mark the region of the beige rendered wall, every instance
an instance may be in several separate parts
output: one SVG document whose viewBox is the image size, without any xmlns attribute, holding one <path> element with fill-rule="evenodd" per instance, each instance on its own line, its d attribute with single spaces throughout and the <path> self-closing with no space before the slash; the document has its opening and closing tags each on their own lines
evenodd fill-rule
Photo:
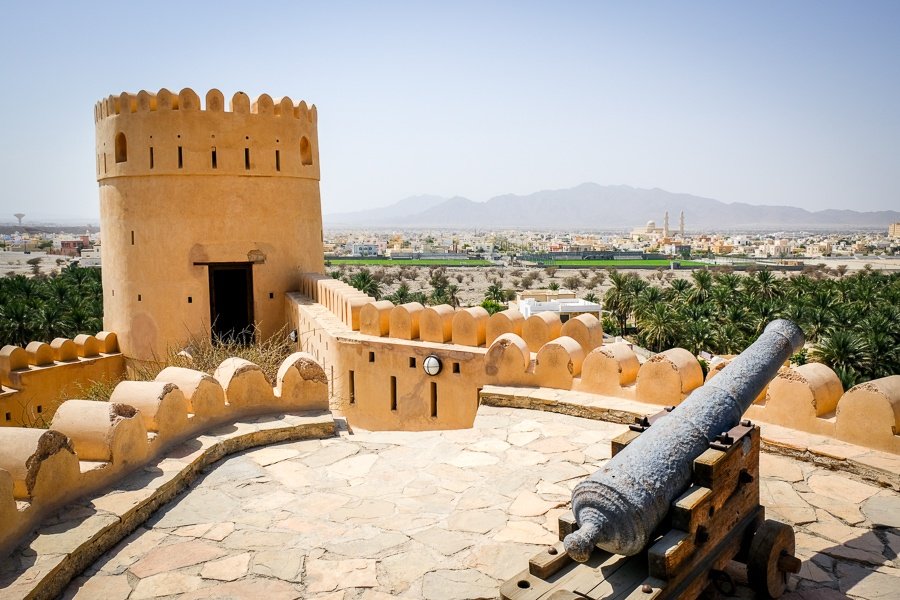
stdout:
<svg viewBox="0 0 900 600">
<path fill-rule="evenodd" d="M 485 349 L 449 344 L 373 336 L 356 332 L 324 306 L 299 293 L 289 295 L 287 309 L 291 327 L 298 331 L 298 349 L 307 352 L 321 364 L 329 380 L 329 397 L 332 410 L 346 416 L 352 425 L 371 430 L 413 430 L 454 429 L 471 427 L 477 411 L 479 390 L 486 382 L 483 360 Z M 437 355 L 444 366 L 437 376 L 429 376 L 423 370 L 423 360 L 430 355 Z M 436 386 L 436 416 L 432 416 L 432 383 Z M 392 389 L 395 393 L 396 404 L 392 404 Z"/>
<path fill-rule="evenodd" d="M 177 96 L 162 90 L 156 94 L 125 95 L 104 100 L 95 110 L 97 145 L 97 176 L 100 187 L 105 328 L 116 331 L 123 353 L 130 358 L 150 359 L 183 342 L 190 334 L 209 336 L 210 319 L 208 263 L 242 263 L 252 265 L 254 319 L 265 337 L 284 326 L 284 294 L 297 288 L 297 273 L 323 269 L 316 110 L 286 99 L 276 103 L 264 94 L 252 106 L 246 95 L 237 93 L 227 111 L 220 93 L 214 89 L 207 96 L 205 108 L 190 89 Z M 116 138 L 123 134 L 127 143 L 127 160 L 116 163 Z M 212 148 L 216 149 L 216 168 L 212 164 Z M 245 150 L 249 157 L 249 169 L 245 167 Z"/>
<path fill-rule="evenodd" d="M 116 382 L 125 376 L 125 362 L 116 345 L 115 335 L 100 333 L 101 340 L 94 336 L 78 336 L 78 343 L 70 339 L 58 338 L 51 344 L 33 342 L 25 349 L 14 346 L 5 346 L 0 353 L 0 426 L 20 427 L 46 424 L 52 419 L 57 408 L 64 399 L 79 395 L 83 389 L 95 382 Z"/>
</svg>

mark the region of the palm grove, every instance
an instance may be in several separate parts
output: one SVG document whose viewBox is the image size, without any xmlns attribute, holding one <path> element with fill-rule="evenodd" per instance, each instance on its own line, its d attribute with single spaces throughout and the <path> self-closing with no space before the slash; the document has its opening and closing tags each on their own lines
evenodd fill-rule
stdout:
<svg viewBox="0 0 900 600">
<path fill-rule="evenodd" d="M 900 373 L 900 274 L 885 275 L 868 268 L 853 275 L 834 278 L 799 275 L 780 279 L 772 271 L 761 270 L 751 274 L 715 273 L 705 270 L 694 271 L 689 278 L 676 278 L 664 285 L 652 284 L 634 275 L 611 272 L 609 276 L 611 287 L 604 296 L 605 317 L 603 326 L 611 333 L 633 335 L 638 343 L 654 352 L 673 347 L 683 347 L 696 354 L 703 350 L 719 354 L 736 354 L 743 350 L 760 334 L 767 323 L 776 318 L 786 318 L 801 326 L 811 347 L 794 357 L 794 362 L 804 363 L 807 359 L 828 364 L 838 375 L 846 388 L 865 381 Z"/>
<path fill-rule="evenodd" d="M 611 286 L 603 296 L 605 333 L 623 335 L 654 352 L 680 346 L 694 353 L 738 354 L 758 337 L 767 323 L 778 318 L 790 319 L 802 327 L 809 343 L 809 351 L 803 350 L 792 358 L 801 364 L 809 360 L 825 363 L 835 370 L 846 388 L 868 380 L 900 373 L 900 274 L 884 274 L 867 268 L 851 276 L 839 267 L 834 279 L 815 269 L 790 277 L 779 277 L 771 270 L 759 270 L 744 274 L 695 270 L 689 276 L 669 279 L 658 272 L 657 282 L 648 281 L 635 274 L 610 270 L 607 278 L 601 270 L 588 280 L 589 271 L 580 269 L 581 277 L 565 277 L 564 284 L 575 289 L 584 281 L 589 289 L 607 280 Z M 430 269 L 429 278 L 433 292 L 411 292 L 405 282 L 386 298 L 397 304 L 415 301 L 425 304 L 456 304 L 456 285 L 450 285 L 444 269 Z M 343 276 L 350 284 L 377 298 L 381 297 L 381 280 L 365 268 L 350 276 Z M 483 306 L 492 313 L 504 308 L 502 304 L 512 295 L 495 279 L 487 289 Z M 599 299 L 592 288 L 583 297 L 593 302 Z M 557 269 L 548 267 L 547 274 L 554 278 Z M 559 285 L 551 281 L 547 287 L 558 290 Z M 331 276 L 340 277 L 344 274 L 335 271 Z"/>
<path fill-rule="evenodd" d="M 72 337 L 81 333 L 96 334 L 102 327 L 102 290 L 99 269 L 70 266 L 58 273 L 48 276 L 38 274 L 33 277 L 15 275 L 0 278 L 0 338 L 3 344 L 25 345 L 34 340 L 48 342 L 57 337 Z"/>
<path fill-rule="evenodd" d="M 719 354 L 738 354 L 760 334 L 764 326 L 775 318 L 787 318 L 802 326 L 811 348 L 794 357 L 795 362 L 820 361 L 835 369 L 845 387 L 900 372 L 900 274 L 885 274 L 867 269 L 846 277 L 842 270 L 837 278 L 823 277 L 819 273 L 781 278 L 767 269 L 744 275 L 733 273 L 696 270 L 689 277 L 649 282 L 632 273 L 608 271 L 609 288 L 604 295 L 604 331 L 616 335 L 626 335 L 652 352 L 680 346 L 696 354 L 704 350 Z M 99 269 L 68 267 L 56 275 L 27 277 L 22 275 L 0 278 L 0 334 L 3 344 L 25 345 L 32 340 L 44 341 L 86 333 L 96 333 L 102 326 L 102 293 Z M 459 306 L 458 289 L 443 268 L 429 270 L 430 292 L 412 291 L 405 282 L 385 298 L 397 304 L 415 301 L 425 304 Z M 347 278 L 351 285 L 380 299 L 380 280 L 365 268 Z M 486 291 L 484 306 L 493 313 L 511 296 L 495 279 Z M 606 277 L 594 276 L 587 287 L 602 283 Z M 584 296 L 594 301 L 598 298 L 591 288 Z M 566 278 L 566 286 L 575 287 L 576 278 Z M 336 271 L 331 276 L 339 277 L 344 274 Z"/>
</svg>

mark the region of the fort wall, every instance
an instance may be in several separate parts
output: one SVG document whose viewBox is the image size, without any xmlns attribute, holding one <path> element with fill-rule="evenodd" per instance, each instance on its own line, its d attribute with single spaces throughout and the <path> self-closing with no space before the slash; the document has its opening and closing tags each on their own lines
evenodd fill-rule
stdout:
<svg viewBox="0 0 900 600">
<path fill-rule="evenodd" d="M 52 511 L 81 496 L 99 490 L 159 456 L 174 445 L 216 425 L 252 415 L 305 411 L 315 414 L 327 411 L 327 385 L 324 372 L 309 355 L 298 353 L 287 358 L 279 370 L 275 388 L 266 380 L 258 366 L 236 358 L 226 359 L 212 377 L 195 370 L 167 368 L 160 372 L 155 381 L 122 381 L 116 387 L 109 402 L 70 399 L 61 404 L 52 419 L 49 429 L 10 427 L 0 428 L 0 517 L 5 525 L 0 529 L 0 556 Z"/>
<path fill-rule="evenodd" d="M 526 320 L 515 308 L 489 316 L 481 307 L 455 310 L 448 306 L 425 307 L 415 303 L 397 306 L 388 301 L 376 301 L 345 283 L 320 274 L 302 274 L 299 287 L 302 293 L 289 295 L 288 318 L 298 333 L 300 347 L 321 361 L 329 375 L 331 407 L 366 429 L 409 430 L 470 427 L 476 414 L 479 390 L 485 385 L 514 386 L 582 391 L 602 397 L 623 398 L 661 407 L 677 405 L 705 382 L 698 359 L 682 347 L 669 349 L 642 363 L 627 343 L 602 344 L 602 329 L 595 317 L 585 314 L 558 327 L 554 316 Z M 900 376 L 869 382 L 844 393 L 834 372 L 823 364 L 812 364 L 783 368 L 746 414 L 749 418 L 834 438 L 900 454 Z M 422 360 L 432 354 L 440 359 L 445 368 L 432 379 L 421 371 Z M 437 417 L 431 417 L 431 383 L 437 385 L 440 406 Z M 712 380 L 727 361 L 713 366 L 705 380 Z M 527 328 L 531 343 L 523 337 Z M 878 415 L 873 422 L 867 415 Z"/>
<path fill-rule="evenodd" d="M 65 399 L 79 394 L 84 389 L 97 382 L 112 383 L 125 377 L 125 361 L 118 349 L 117 336 L 110 332 L 99 332 L 97 336 L 79 335 L 75 339 L 57 338 L 50 343 L 32 342 L 25 348 L 10 345 L 4 346 L 0 353 L 0 426 L 16 427 L 38 425 L 49 422 L 53 417 L 58 405 Z"/>
</svg>

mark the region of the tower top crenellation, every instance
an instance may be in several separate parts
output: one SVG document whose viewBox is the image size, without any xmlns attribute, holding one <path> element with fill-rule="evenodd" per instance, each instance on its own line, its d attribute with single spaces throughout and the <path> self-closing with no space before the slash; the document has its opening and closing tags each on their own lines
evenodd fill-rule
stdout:
<svg viewBox="0 0 900 600">
<path fill-rule="evenodd" d="M 117 115 L 143 112 L 170 111 L 191 111 L 226 112 L 282 117 L 287 116 L 297 119 L 303 119 L 314 125 L 317 120 L 317 111 L 315 105 L 309 106 L 302 100 L 296 104 L 287 96 L 275 100 L 267 94 L 261 94 L 252 102 L 246 93 L 239 91 L 233 95 L 226 110 L 224 94 L 215 88 L 208 91 L 202 104 L 199 95 L 190 88 L 185 88 L 176 94 L 163 87 L 157 92 L 150 92 L 143 90 L 135 94 L 127 92 L 105 98 L 96 103 L 94 110 L 95 123 Z"/>
</svg>

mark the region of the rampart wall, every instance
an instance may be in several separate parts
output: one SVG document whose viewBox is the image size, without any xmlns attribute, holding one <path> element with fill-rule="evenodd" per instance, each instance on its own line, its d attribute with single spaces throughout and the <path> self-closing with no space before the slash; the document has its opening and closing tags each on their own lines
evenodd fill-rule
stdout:
<svg viewBox="0 0 900 600">
<path fill-rule="evenodd" d="M 125 377 L 125 361 L 118 348 L 117 335 L 111 332 L 101 332 L 96 335 L 80 335 L 73 339 L 57 338 L 50 343 L 32 342 L 24 348 L 8 345 L 0 349 L 0 426 L 39 426 L 51 421 L 58 406 L 64 399 L 79 395 L 86 388 L 95 383 L 112 383 Z"/>
<path fill-rule="evenodd" d="M 477 407 L 477 392 L 484 384 L 574 390 L 662 406 L 675 406 L 706 382 L 697 358 L 685 349 L 673 348 L 657 354 L 642 363 L 627 343 L 602 344 L 601 326 L 594 316 L 582 315 L 563 324 L 555 315 L 534 315 L 527 320 L 514 308 L 490 316 L 480 307 L 455 310 L 448 306 L 425 307 L 415 302 L 397 306 L 388 301 L 376 301 L 342 282 L 317 273 L 301 275 L 301 293 L 291 297 L 291 319 L 298 328 L 302 347 L 327 364 L 332 383 L 331 405 L 367 429 L 414 429 L 471 426 Z M 866 383 L 845 392 L 833 370 L 819 363 L 784 368 L 746 414 L 749 418 L 831 437 L 867 447 L 900 454 L 900 374 Z M 437 384 L 439 399 L 454 408 L 428 421 L 432 383 Z M 433 379 L 421 371 L 422 358 L 432 354 L 441 359 L 445 369 Z M 706 379 L 712 379 L 725 362 L 713 367 Z"/>
<path fill-rule="evenodd" d="M 12 427 L 0 428 L 0 529 L 0 557 L 48 514 L 75 499 L 107 486 L 127 473 L 148 463 L 176 444 L 203 431 L 248 415 L 278 414 L 288 412 L 327 411 L 327 380 L 324 372 L 310 355 L 298 352 L 288 357 L 279 368 L 274 388 L 257 365 L 238 358 L 225 359 L 212 376 L 201 372 L 177 367 L 164 368 L 153 381 L 123 381 L 116 386 L 109 402 L 70 399 L 61 404 L 50 422 L 49 429 Z"/>
</svg>

